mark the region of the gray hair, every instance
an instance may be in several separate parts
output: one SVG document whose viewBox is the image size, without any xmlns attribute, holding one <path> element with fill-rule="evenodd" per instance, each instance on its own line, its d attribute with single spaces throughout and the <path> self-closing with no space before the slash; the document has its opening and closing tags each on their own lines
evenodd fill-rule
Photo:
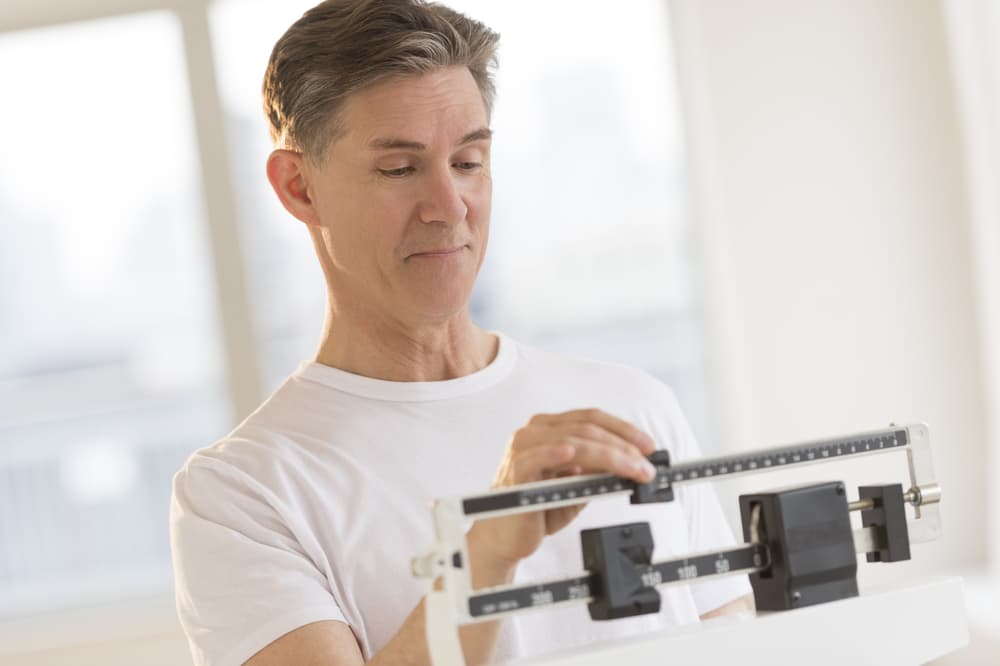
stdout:
<svg viewBox="0 0 1000 666">
<path fill-rule="evenodd" d="M 264 110 L 269 123 L 271 139 L 276 147 L 300 151 L 316 163 L 323 162 L 328 147 L 343 129 L 340 113 L 349 95 L 378 83 L 405 76 L 421 74 L 452 66 L 466 66 L 476 82 L 489 117 L 495 96 L 494 73 L 496 69 L 499 35 L 484 25 L 440 4 L 414 0 L 326 0 L 308 11 L 285 32 L 275 45 L 266 70 L 262 89 Z"/>
</svg>

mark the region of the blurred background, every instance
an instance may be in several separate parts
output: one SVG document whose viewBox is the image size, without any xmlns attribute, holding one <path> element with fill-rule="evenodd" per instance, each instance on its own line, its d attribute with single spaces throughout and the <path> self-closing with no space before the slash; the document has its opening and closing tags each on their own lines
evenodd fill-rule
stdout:
<svg viewBox="0 0 1000 666">
<path fill-rule="evenodd" d="M 1000 656 L 1000 279 L 1000 4 L 986 0 L 757 0 L 626 0 L 617 3 L 454 0 L 449 3 L 502 33 L 494 161 L 495 196 L 491 248 L 471 303 L 478 321 L 531 344 L 641 367 L 674 386 L 706 454 L 718 454 L 918 421 L 928 422 L 943 494 L 944 539 L 914 548 L 914 561 L 890 567 L 861 566 L 863 584 L 902 576 L 959 574 L 965 581 L 972 644 L 939 664 L 995 664 Z M 171 476 L 191 452 L 225 435 L 315 349 L 323 316 L 323 282 L 304 228 L 280 208 L 263 175 L 270 144 L 260 106 L 260 81 L 273 44 L 311 0 L 5 0 L 0 7 L 0 664 L 190 664 L 187 647 L 174 615 L 167 520 Z M 718 484 L 731 517 L 744 484 Z M 871 466 L 853 464 L 843 476 L 868 483 Z"/>
</svg>

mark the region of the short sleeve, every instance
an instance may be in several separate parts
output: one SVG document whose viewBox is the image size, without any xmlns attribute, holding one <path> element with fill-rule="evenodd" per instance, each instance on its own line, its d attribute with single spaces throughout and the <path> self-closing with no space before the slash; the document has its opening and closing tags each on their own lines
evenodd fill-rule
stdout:
<svg viewBox="0 0 1000 666">
<path fill-rule="evenodd" d="M 678 485 L 676 496 L 682 507 L 687 522 L 689 543 L 693 553 L 725 549 L 738 544 L 722 509 L 712 483 L 704 483 Z M 691 591 L 698 614 L 702 615 L 739 598 L 753 593 L 746 575 L 732 575 L 691 584 Z M 689 424 L 683 414 L 673 392 L 668 389 L 669 414 L 674 445 L 674 460 L 679 461 L 696 459 L 702 457 L 701 451 Z"/>
<path fill-rule="evenodd" d="M 213 459 L 190 462 L 175 476 L 170 511 L 170 529 L 178 614 L 197 666 L 233 666 L 241 664 L 277 638 L 303 625 L 322 620 L 347 621 L 331 592 L 325 575 L 304 551 L 281 516 L 273 497 L 250 477 L 236 469 L 230 469 Z"/>
</svg>

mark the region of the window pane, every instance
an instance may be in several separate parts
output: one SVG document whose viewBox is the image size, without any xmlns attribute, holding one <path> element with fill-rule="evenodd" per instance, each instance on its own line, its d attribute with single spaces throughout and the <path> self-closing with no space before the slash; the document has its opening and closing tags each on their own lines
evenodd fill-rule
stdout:
<svg viewBox="0 0 1000 666">
<path fill-rule="evenodd" d="M 502 34 L 498 100 L 494 117 L 494 200 L 490 247 L 471 305 L 478 321 L 532 344 L 641 367 L 671 383 L 703 441 L 709 440 L 690 224 L 687 217 L 682 143 L 665 5 L 662 0 L 635 0 L 627 13 L 614 13 L 597 2 L 544 3 L 530 1 L 452 0 L 445 3 L 488 24 Z M 262 165 L 270 147 L 260 107 L 260 85 L 270 49 L 283 32 L 313 2 L 298 2 L 278 8 L 259 2 L 220 0 L 213 4 L 213 34 L 217 41 L 220 84 L 224 92 L 243 223 L 250 250 L 248 257 L 270 388 L 314 350 L 322 320 L 323 282 L 304 229 L 283 211 L 267 187 Z"/>
<path fill-rule="evenodd" d="M 270 393 L 304 359 L 314 354 L 323 320 L 325 303 L 325 284 L 305 226 L 290 216 L 279 203 L 266 180 L 265 162 L 272 148 L 262 109 L 261 86 L 271 49 L 286 29 L 317 1 L 291 0 L 277 4 L 266 0 L 226 0 L 211 4 L 210 21 L 220 91 L 226 116 L 227 136 L 246 264 L 249 268 L 247 278 L 260 352 L 259 360 L 265 392 Z"/>
<path fill-rule="evenodd" d="M 209 269 L 198 171 L 179 26 L 172 14 L 155 13 L 0 35 L 0 65 L 6 102 L 0 116 L 0 365 L 0 613 L 11 613 L 169 589 L 171 576 L 166 522 L 171 476 L 190 451 L 225 432 L 230 408 L 223 387 L 212 278 Z"/>
<path fill-rule="evenodd" d="M 608 12 L 606 3 L 584 0 L 567 5 L 523 0 L 499 3 L 486 0 L 454 0 L 448 4 L 486 23 L 501 34 L 498 96 L 493 121 L 494 208 L 489 252 L 478 283 L 473 305 L 481 322 L 543 347 L 638 366 L 663 379 L 674 388 L 701 442 L 711 449 L 697 307 L 695 251 L 686 204 L 684 150 L 665 1 L 635 0 L 626 12 Z"/>
</svg>

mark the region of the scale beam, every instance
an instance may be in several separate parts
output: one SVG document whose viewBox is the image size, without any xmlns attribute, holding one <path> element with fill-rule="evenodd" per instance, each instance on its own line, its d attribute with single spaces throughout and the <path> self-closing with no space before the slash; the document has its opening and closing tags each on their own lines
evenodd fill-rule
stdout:
<svg viewBox="0 0 1000 666">
<path fill-rule="evenodd" d="M 918 423 L 748 452 L 671 464 L 667 451 L 659 450 L 649 457 L 657 473 L 646 485 L 612 475 L 588 475 L 542 481 L 468 496 L 439 499 L 433 507 L 438 544 L 433 552 L 412 561 L 413 574 L 442 581 L 443 585 L 427 593 L 425 613 L 429 648 L 433 664 L 463 665 L 457 629 L 461 625 L 495 620 L 521 612 L 585 602 L 594 620 L 605 620 L 658 611 L 660 600 L 657 588 L 717 576 L 749 574 L 758 609 L 799 609 L 857 595 L 857 553 L 865 553 L 869 562 L 889 562 L 910 559 L 910 544 L 933 540 L 940 534 L 940 488 L 934 479 L 927 426 Z M 907 454 L 910 485 L 861 486 L 858 500 L 848 501 L 844 483 L 832 482 L 740 496 L 745 543 L 725 550 L 690 555 L 658 562 L 650 561 L 653 546 L 648 523 L 601 527 L 581 532 L 585 571 L 564 578 L 472 590 L 465 530 L 468 521 L 556 508 L 627 494 L 633 503 L 672 502 L 676 486 L 896 451 Z M 853 529 L 847 513 L 861 510 L 862 529 Z"/>
<path fill-rule="evenodd" d="M 597 498 L 633 493 L 641 484 L 662 492 L 681 484 L 756 473 L 780 468 L 824 462 L 837 459 L 882 453 L 907 447 L 911 440 L 907 428 L 891 428 L 881 430 L 725 456 L 702 459 L 673 465 L 654 462 L 656 477 L 646 485 L 612 475 L 588 475 L 519 485 L 515 488 L 498 490 L 463 498 L 460 505 L 465 516 L 479 519 L 584 503 Z"/>
<path fill-rule="evenodd" d="M 540 609 L 566 603 L 589 603 L 595 600 L 591 590 L 599 588 L 600 582 L 596 574 L 582 573 L 567 578 L 523 585 L 511 585 L 479 590 L 469 598 L 469 614 L 473 622 L 490 620 L 529 608 Z M 764 570 L 768 563 L 766 546 L 759 544 L 746 544 L 736 548 L 673 559 L 635 567 L 635 574 L 648 587 L 657 587 L 680 583 L 689 583 L 696 579 Z"/>
</svg>

